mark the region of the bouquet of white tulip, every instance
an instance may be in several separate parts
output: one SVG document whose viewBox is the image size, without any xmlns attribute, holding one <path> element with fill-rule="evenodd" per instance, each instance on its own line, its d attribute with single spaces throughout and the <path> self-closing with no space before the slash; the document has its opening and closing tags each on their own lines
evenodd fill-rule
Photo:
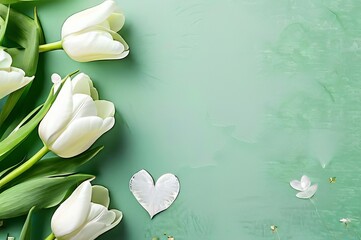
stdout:
<svg viewBox="0 0 361 240">
<path fill-rule="evenodd" d="M 21 240 L 30 239 L 30 222 L 33 212 L 39 209 L 51 208 L 61 204 L 54 214 L 51 223 L 52 232 L 46 239 L 71 240 L 92 240 L 117 225 L 122 220 L 122 211 L 108 209 L 110 201 L 108 189 L 101 186 L 91 186 L 90 182 L 95 176 L 88 174 L 76 173 L 77 168 L 90 160 L 102 150 L 103 146 L 91 148 L 97 139 L 112 128 L 115 123 L 115 107 L 112 102 L 99 99 L 98 93 L 90 77 L 84 73 L 73 72 L 63 78 L 56 74 L 48 78 L 54 82 L 44 103 L 34 109 L 28 109 L 27 115 L 21 116 L 19 109 L 23 110 L 28 91 L 37 91 L 31 87 L 32 82 L 42 80 L 35 77 L 39 54 L 62 48 L 66 54 L 75 61 L 83 62 L 112 59 L 121 59 L 129 55 L 129 46 L 118 33 L 124 25 L 124 16 L 114 0 L 105 0 L 96 6 L 75 14 L 65 21 L 61 30 L 62 41 L 54 43 L 45 43 L 42 29 L 36 11 L 33 19 L 12 9 L 7 4 L 21 2 L 23 0 L 0 0 L 0 97 L 1 101 L 0 110 L 0 163 L 7 163 L 0 166 L 0 221 L 27 214 L 28 216 L 19 239 Z M 43 145 L 37 153 L 30 158 L 14 160 L 14 152 L 28 155 L 22 148 L 28 140 L 28 136 L 36 130 Z M 42 159 L 49 151 L 53 152 L 57 157 Z M 21 47 L 8 47 L 7 42 L 14 43 Z"/>
</svg>

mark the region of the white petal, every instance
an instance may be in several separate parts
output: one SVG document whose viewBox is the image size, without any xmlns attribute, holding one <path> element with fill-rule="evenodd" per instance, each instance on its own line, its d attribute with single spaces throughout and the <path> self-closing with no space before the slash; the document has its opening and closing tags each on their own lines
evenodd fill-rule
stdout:
<svg viewBox="0 0 361 240">
<path fill-rule="evenodd" d="M 114 118 L 108 118 L 104 120 L 98 117 L 87 117 L 81 118 L 75 120 L 70 124 L 49 149 L 58 155 L 62 157 L 67 158 L 75 156 L 83 152 L 89 148 L 100 136 L 111 128 L 114 124 Z"/>
<path fill-rule="evenodd" d="M 64 23 L 62 27 L 62 38 L 64 38 L 70 34 L 74 33 L 79 32 L 87 28 L 100 24 L 108 19 L 111 14 L 116 11 L 117 6 L 115 0 L 107 0 L 102 3 L 96 6 L 77 13 L 68 18 Z"/>
<path fill-rule="evenodd" d="M 305 190 L 309 188 L 311 184 L 311 182 L 309 178 L 305 175 L 304 174 L 301 178 L 301 186 L 303 190 Z"/>
<path fill-rule="evenodd" d="M 86 62 L 91 61 L 111 59 L 119 59 L 123 58 L 128 54 L 123 54 L 127 50 L 124 45 L 124 44 L 118 41 L 114 40 L 110 33 L 98 30 L 93 31 L 70 35 L 63 40 L 63 47 L 65 51 L 73 60 L 81 62 Z"/>
<path fill-rule="evenodd" d="M 8 70 L 11 67 L 12 61 L 11 55 L 7 53 L 7 52 L 2 49 L 0 51 L 0 69 L 4 69 Z"/>
<path fill-rule="evenodd" d="M 99 98 L 98 93 L 95 87 L 94 86 L 92 81 L 89 76 L 83 73 L 79 73 L 73 80 L 72 82 L 73 86 L 73 93 L 81 93 L 86 94 L 91 96 L 93 100 L 98 100 Z"/>
<path fill-rule="evenodd" d="M 110 31 L 108 32 L 112 35 L 113 39 L 114 40 L 119 42 L 123 45 L 124 45 L 125 50 L 124 52 L 128 51 L 129 53 L 129 47 L 125 40 L 117 33 L 112 31 Z M 126 56 L 128 54 L 127 52 Z"/>
<path fill-rule="evenodd" d="M 118 56 L 118 59 L 122 59 L 128 56 L 130 52 L 130 50 L 127 50 L 123 52 L 123 53 Z"/>
<path fill-rule="evenodd" d="M 59 88 L 61 85 L 61 83 L 62 79 L 60 75 L 56 73 L 53 73 L 51 76 L 51 80 L 54 85 L 54 90 L 52 91 L 57 92 Z"/>
<path fill-rule="evenodd" d="M 97 116 L 98 116 L 104 119 L 108 117 L 113 117 L 115 113 L 115 108 L 113 103 L 109 101 L 101 100 L 97 100 L 99 101 L 95 101 L 95 103 L 97 110 Z"/>
<path fill-rule="evenodd" d="M 9 68 L 12 70 L 11 72 L 0 70 L 0 99 L 13 92 L 23 87 L 33 80 L 35 78 L 33 77 L 24 77 L 24 73 L 21 69 L 15 68 Z"/>
<path fill-rule="evenodd" d="M 60 83 L 62 79 L 60 75 L 56 73 L 53 73 L 51 76 L 52 83 L 55 84 L 59 84 Z"/>
<path fill-rule="evenodd" d="M 318 185 L 316 184 L 311 186 L 306 190 L 301 192 L 300 192 L 296 194 L 296 197 L 304 199 L 308 199 L 312 197 L 315 193 L 317 191 Z"/>
<path fill-rule="evenodd" d="M 117 32 L 122 28 L 125 22 L 125 19 L 124 14 L 119 11 L 120 12 L 116 12 L 110 15 L 108 19 L 109 26 L 112 31 Z"/>
<path fill-rule="evenodd" d="M 73 94 L 77 94 L 75 93 L 89 95 L 90 97 L 90 87 L 94 86 L 93 85 L 91 80 L 89 76 L 83 73 L 79 73 L 73 78 L 72 82 Z"/>
<path fill-rule="evenodd" d="M 88 217 L 91 207 L 91 185 L 89 181 L 85 181 L 80 185 L 77 188 L 66 201 L 63 202 L 55 212 L 52 218 L 51 222 L 51 226 L 52 230 L 56 237 L 60 237 L 71 233 L 75 231 L 84 224 Z"/>
<path fill-rule="evenodd" d="M 91 96 L 93 100 L 98 100 L 99 96 L 97 91 L 94 87 L 93 83 L 89 76 L 83 73 L 79 73 L 79 74 L 75 76 L 72 82 L 73 88 L 73 94 L 79 93 L 84 94 Z"/>
<path fill-rule="evenodd" d="M 100 215 L 98 221 L 93 221 L 87 224 L 78 234 L 68 240 L 93 240 L 95 239 L 102 234 L 114 227 L 120 222 L 122 218 L 122 214 L 120 211 L 116 210 L 109 210 L 111 211 L 106 210 Z M 109 221 L 112 220 L 111 222 Z"/>
<path fill-rule="evenodd" d="M 98 235 L 95 237 L 97 237 L 113 228 L 117 225 L 119 224 L 122 219 L 123 215 L 119 210 L 113 209 L 112 210 L 108 210 L 114 213 L 115 215 L 115 219 L 111 224 L 104 228 L 103 228 L 101 232 L 98 232 Z"/>
<path fill-rule="evenodd" d="M 108 208 L 100 204 L 94 203 L 91 204 L 91 209 L 89 214 L 87 220 L 88 223 L 93 222 L 97 222 L 102 223 L 106 226 L 110 225 L 115 219 L 115 217 L 116 217 L 114 213 L 110 211 L 108 211 Z"/>
<path fill-rule="evenodd" d="M 92 116 L 97 116 L 97 111 L 95 103 L 92 98 L 88 95 L 82 94 L 76 94 L 72 96 L 73 102 L 72 116 L 67 126 L 71 124 L 75 119 Z"/>
<path fill-rule="evenodd" d="M 156 181 L 155 188 L 157 194 L 155 199 L 154 200 L 155 203 L 159 203 L 154 205 L 154 213 L 156 214 L 168 208 L 174 202 L 178 195 L 180 190 L 180 184 L 178 178 L 173 174 L 168 173 L 163 175 Z"/>
<path fill-rule="evenodd" d="M 180 188 L 179 180 L 175 175 L 171 174 L 165 174 L 160 177 L 154 186 L 153 179 L 149 173 L 144 170 L 142 170 L 133 175 L 129 183 L 129 187 L 134 196 L 137 200 L 142 206 L 149 214 L 151 218 L 158 213 L 166 209 L 174 202 L 178 195 Z"/>
<path fill-rule="evenodd" d="M 111 224 L 113 223 L 116 218 L 116 216 L 114 212 L 110 211 L 105 207 L 101 205 L 92 203 L 90 212 L 86 221 L 86 224 L 82 227 L 81 231 L 77 233 L 74 237 L 70 238 L 75 240 L 77 239 L 92 240 L 96 238 L 102 230 Z"/>
<path fill-rule="evenodd" d="M 99 95 L 97 89 L 94 87 L 92 87 L 91 90 L 91 96 L 94 101 L 97 100 L 99 100 Z"/>
<path fill-rule="evenodd" d="M 110 200 L 109 193 L 108 189 L 104 187 L 99 185 L 96 185 L 92 187 L 92 197 L 91 202 L 96 203 L 102 205 L 107 208 L 109 207 Z"/>
<path fill-rule="evenodd" d="M 73 114 L 73 103 L 72 88 L 70 80 L 67 80 L 63 86 L 57 98 L 44 118 L 41 122 L 38 129 L 39 135 L 42 140 L 47 147 L 51 146 L 57 137 L 62 133 L 63 129 L 69 122 Z"/>
<path fill-rule="evenodd" d="M 302 185 L 301 187 L 301 182 L 297 180 L 293 180 L 290 182 L 290 186 L 296 190 L 301 191 L 303 190 Z"/>
</svg>

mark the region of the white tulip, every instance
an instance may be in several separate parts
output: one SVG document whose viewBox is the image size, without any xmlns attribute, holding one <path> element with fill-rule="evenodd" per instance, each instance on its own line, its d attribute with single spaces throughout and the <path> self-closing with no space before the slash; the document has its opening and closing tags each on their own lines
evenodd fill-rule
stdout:
<svg viewBox="0 0 361 240">
<path fill-rule="evenodd" d="M 34 76 L 30 77 L 25 77 L 25 72 L 21 69 L 15 67 L 11 67 L 12 61 L 12 59 L 10 55 L 2 49 L 0 51 L 0 99 L 13 92 L 23 87 L 29 83 L 34 79 Z"/>
<path fill-rule="evenodd" d="M 72 81 L 68 80 L 66 81 L 54 103 L 40 124 L 38 130 L 40 137 L 47 148 L 62 157 L 67 158 L 75 156 L 85 151 L 103 134 L 112 128 L 115 122 L 114 116 L 115 112 L 115 108 L 113 103 L 105 100 L 98 100 L 98 94 L 91 80 L 87 74 L 79 73 Z"/>
<path fill-rule="evenodd" d="M 92 187 L 89 181 L 85 181 L 72 193 L 70 197 L 61 204 L 55 212 L 51 220 L 51 228 L 57 240 L 93 240 L 105 232 L 116 226 L 122 220 L 122 212 L 115 210 L 108 210 L 109 202 L 110 202 L 108 189 L 101 186 L 94 186 Z"/>
<path fill-rule="evenodd" d="M 62 27 L 62 46 L 65 51 L 73 60 L 81 62 L 110 59 L 121 59 L 127 56 L 129 52 L 129 48 L 127 44 L 121 36 L 117 32 L 123 27 L 125 19 L 123 14 L 117 7 L 115 0 L 105 0 L 104 2 L 96 6 L 75 14 L 68 18 L 64 23 Z"/>
</svg>

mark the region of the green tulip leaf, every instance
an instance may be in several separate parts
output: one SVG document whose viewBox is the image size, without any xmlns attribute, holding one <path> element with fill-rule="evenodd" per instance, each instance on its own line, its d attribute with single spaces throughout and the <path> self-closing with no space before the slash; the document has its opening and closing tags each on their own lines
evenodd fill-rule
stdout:
<svg viewBox="0 0 361 240">
<path fill-rule="evenodd" d="M 10 135 L 16 132 L 17 131 L 26 123 L 34 116 L 35 116 L 35 114 L 39 112 L 39 111 L 43 106 L 43 104 L 41 104 L 28 114 L 14 129 L 9 135 Z"/>
<path fill-rule="evenodd" d="M 26 123 L 18 129 L 14 131 L 7 137 L 0 142 L 0 161 L 2 161 L 7 155 L 9 153 L 29 135 L 38 125 L 47 112 L 50 108 L 52 104 L 55 100 L 61 89 L 62 85 L 61 85 L 54 94 L 54 85 L 51 89 L 47 99 L 40 110 Z M 66 76 L 62 81 L 63 84 L 65 80 L 72 76 L 74 74 L 78 72 L 78 70 Z M 35 110 L 28 115 L 33 115 Z"/>
<path fill-rule="evenodd" d="M 29 17 L 14 10 L 9 10 L 5 5 L 0 5 L 0 17 L 5 19 L 9 11 L 9 14 L 5 37 L 21 47 L 9 48 L 6 51 L 12 56 L 13 62 L 13 66 L 23 69 L 27 76 L 31 76 L 35 75 L 37 67 L 39 54 L 38 50 L 40 42 L 43 39 L 41 27 L 39 23 L 37 15 L 35 15 L 35 21 Z M 19 101 L 29 90 L 31 83 L 26 86 L 10 94 L 0 114 L 0 126 L 2 126 L 4 122 L 9 116 L 15 106 Z"/>
<path fill-rule="evenodd" d="M 7 27 L 10 11 L 10 8 L 9 6 L 6 17 L 5 16 L 5 20 L 2 18 L 0 18 L 2 21 L 1 20 L 0 36 L 0 44 L 2 47 L 4 39 L 5 35 L 5 34 Z"/>
<path fill-rule="evenodd" d="M 40 20 L 37 13 L 37 9 L 35 6 L 34 11 L 34 22 L 36 26 L 37 32 L 38 30 L 39 41 L 39 45 L 45 43 L 45 37 L 42 26 L 40 22 Z"/>
<path fill-rule="evenodd" d="M 25 222 L 24 224 L 20 235 L 19 240 L 31 240 L 31 222 L 32 215 L 36 207 L 34 205 L 29 211 Z"/>
<path fill-rule="evenodd" d="M 24 215 L 34 206 L 38 209 L 48 208 L 53 207 L 61 203 L 69 194 L 69 190 L 72 190 L 77 185 L 83 181 L 93 179 L 94 175 L 80 174 L 74 174 L 74 175 L 51 177 L 44 177 L 32 179 L 21 183 L 7 189 L 0 194 L 0 218 L 2 220 Z"/>
<path fill-rule="evenodd" d="M 1 178 L 9 173 L 13 170 L 15 169 L 23 163 L 25 163 L 23 162 L 27 159 L 23 159 L 23 160 L 16 164 L 7 168 L 0 172 L 0 178 Z"/>
<path fill-rule="evenodd" d="M 56 176 L 74 173 L 79 167 L 87 162 L 97 155 L 97 154 L 105 147 L 101 146 L 90 149 L 83 153 L 77 156 L 68 159 L 64 159 L 59 157 L 44 159 L 36 163 L 32 168 L 21 175 L 16 179 L 12 185 L 35 178 L 44 177 Z"/>
<path fill-rule="evenodd" d="M 9 153 L 29 135 L 37 126 L 41 120 L 46 114 L 48 110 L 49 110 L 52 103 L 55 99 L 56 95 L 52 93 L 53 89 L 53 87 L 51 91 L 51 92 L 43 106 L 34 117 L 33 117 L 25 124 L 17 130 L 13 132 L 7 137 L 0 142 L 0 161 L 4 159 L 8 153 Z"/>
<path fill-rule="evenodd" d="M 3 4 L 12 4 L 22 2 L 29 2 L 42 1 L 46 1 L 44 0 L 0 0 L 0 3 Z"/>
</svg>

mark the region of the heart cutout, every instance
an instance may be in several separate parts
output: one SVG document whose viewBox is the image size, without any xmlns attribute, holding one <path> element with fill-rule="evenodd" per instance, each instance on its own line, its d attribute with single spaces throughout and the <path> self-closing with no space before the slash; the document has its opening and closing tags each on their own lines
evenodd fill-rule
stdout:
<svg viewBox="0 0 361 240">
<path fill-rule="evenodd" d="M 129 187 L 134 196 L 140 204 L 149 214 L 151 218 L 160 212 L 165 210 L 170 207 L 177 197 L 179 193 L 180 188 L 180 184 L 178 178 L 173 174 L 168 173 L 163 175 L 157 180 L 155 184 L 153 178 L 147 171 L 143 169 L 133 175 L 129 183 Z"/>
</svg>

